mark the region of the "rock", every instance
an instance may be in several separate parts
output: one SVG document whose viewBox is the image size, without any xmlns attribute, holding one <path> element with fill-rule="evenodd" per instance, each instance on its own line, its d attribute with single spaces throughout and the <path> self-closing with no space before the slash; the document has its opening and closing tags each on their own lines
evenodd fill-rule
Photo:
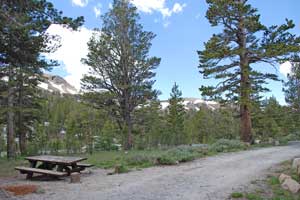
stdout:
<svg viewBox="0 0 300 200">
<path fill-rule="evenodd" d="M 273 144 L 274 143 L 274 139 L 273 138 L 269 138 L 268 141 L 269 144 Z"/>
<path fill-rule="evenodd" d="M 80 183 L 80 173 L 75 172 L 77 173 L 72 173 L 70 176 L 70 183 Z"/>
<path fill-rule="evenodd" d="M 300 167 L 300 158 L 295 158 L 293 161 L 292 168 L 294 169 L 298 169 L 296 168 Z"/>
<path fill-rule="evenodd" d="M 257 139 L 255 140 L 254 141 L 255 144 L 260 144 L 261 142 L 261 140 Z"/>
<path fill-rule="evenodd" d="M 281 185 L 283 189 L 289 190 L 291 192 L 295 194 L 296 193 L 300 190 L 300 184 L 296 181 L 290 178 L 288 178 L 281 184 L 283 185 Z"/>
<path fill-rule="evenodd" d="M 279 177 L 280 184 L 281 183 L 282 183 L 287 179 L 291 179 L 291 176 L 285 174 L 281 174 Z"/>
<path fill-rule="evenodd" d="M 275 146 L 279 146 L 280 144 L 280 142 L 279 141 L 275 141 L 274 144 Z"/>
</svg>

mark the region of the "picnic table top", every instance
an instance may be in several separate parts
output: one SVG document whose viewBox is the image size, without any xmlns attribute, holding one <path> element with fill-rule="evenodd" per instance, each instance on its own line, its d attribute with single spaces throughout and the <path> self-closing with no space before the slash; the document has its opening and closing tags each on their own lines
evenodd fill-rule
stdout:
<svg viewBox="0 0 300 200">
<path fill-rule="evenodd" d="M 60 156 L 42 155 L 40 156 L 33 156 L 27 157 L 24 159 L 31 161 L 35 161 L 48 162 L 52 163 L 67 164 L 72 164 L 88 159 L 86 158 L 78 157 Z"/>
</svg>

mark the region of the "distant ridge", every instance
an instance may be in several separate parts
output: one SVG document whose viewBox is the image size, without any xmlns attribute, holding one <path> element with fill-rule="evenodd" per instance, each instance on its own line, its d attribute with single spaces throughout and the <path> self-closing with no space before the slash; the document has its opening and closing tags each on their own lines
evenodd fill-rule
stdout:
<svg viewBox="0 0 300 200">
<path fill-rule="evenodd" d="M 220 104 L 216 102 L 212 101 L 208 101 L 198 98 L 183 98 L 183 104 L 186 110 L 194 110 L 199 111 L 201 107 L 205 107 L 212 110 L 215 110 L 220 108 Z M 170 105 L 169 104 L 168 100 L 164 100 L 160 102 L 163 110 L 168 109 L 166 108 Z"/>
<path fill-rule="evenodd" d="M 74 95 L 79 93 L 79 91 L 73 86 L 69 83 L 63 78 L 57 75 L 43 74 L 44 81 L 39 84 L 38 87 L 42 89 L 46 90 L 50 92 L 57 92 L 61 94 L 70 94 Z"/>
</svg>

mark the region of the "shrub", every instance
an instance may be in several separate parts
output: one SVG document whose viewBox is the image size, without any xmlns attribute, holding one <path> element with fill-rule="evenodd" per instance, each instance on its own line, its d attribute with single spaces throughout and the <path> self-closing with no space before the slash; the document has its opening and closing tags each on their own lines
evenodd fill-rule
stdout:
<svg viewBox="0 0 300 200">
<path fill-rule="evenodd" d="M 196 154 L 195 149 L 191 148 L 179 148 L 181 147 L 173 149 L 167 151 L 166 153 L 172 157 L 176 158 L 177 161 L 181 162 L 185 162 L 193 160 L 197 157 L 197 152 Z"/>
<path fill-rule="evenodd" d="M 144 154 L 135 154 L 137 155 L 132 155 L 126 158 L 125 161 L 128 165 L 135 166 L 150 166 L 154 164 L 155 158 L 153 156 Z"/>
<path fill-rule="evenodd" d="M 114 173 L 117 174 L 125 173 L 129 172 L 129 170 L 127 166 L 123 164 L 118 164 L 120 165 L 117 165 L 116 164 L 115 169 Z"/>
<path fill-rule="evenodd" d="M 157 158 L 157 163 L 161 165 L 176 165 L 178 162 L 176 158 L 171 156 L 167 154 L 165 154 Z"/>
<path fill-rule="evenodd" d="M 211 145 L 210 148 L 211 151 L 218 152 L 228 152 L 240 150 L 244 150 L 248 148 L 247 147 L 246 144 L 238 140 L 231 140 L 225 139 L 221 139 Z"/>
<path fill-rule="evenodd" d="M 161 156 L 157 159 L 158 163 L 160 164 L 169 165 L 173 165 L 178 163 L 179 162 L 186 162 L 191 161 L 198 157 L 200 157 L 203 155 L 202 150 L 199 149 L 201 148 L 197 148 L 188 146 L 179 146 L 181 147 L 174 148 L 167 151 Z"/>
</svg>

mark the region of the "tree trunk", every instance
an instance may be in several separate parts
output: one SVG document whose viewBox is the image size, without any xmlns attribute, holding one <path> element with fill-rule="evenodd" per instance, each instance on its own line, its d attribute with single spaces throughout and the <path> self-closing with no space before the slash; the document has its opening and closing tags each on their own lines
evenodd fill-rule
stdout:
<svg viewBox="0 0 300 200">
<path fill-rule="evenodd" d="M 252 142 L 252 127 L 251 116 L 249 107 L 250 106 L 245 104 L 240 106 L 241 118 L 241 131 L 240 129 L 241 137 L 242 141 L 250 143 Z"/>
<path fill-rule="evenodd" d="M 249 78 L 249 68 L 247 60 L 247 59 L 242 58 L 244 59 L 241 59 L 241 72 L 242 70 L 241 77 L 241 92 L 240 113 L 241 121 L 240 128 L 240 132 L 242 141 L 249 143 L 253 142 L 252 141 L 252 131 L 251 110 L 250 111 L 251 104 L 251 95 L 250 97 L 251 91 L 251 84 Z"/>
<path fill-rule="evenodd" d="M 241 116 L 240 132 L 242 141 L 246 142 L 251 143 L 252 137 L 252 130 L 251 113 L 250 109 L 251 103 L 251 88 L 252 90 L 250 79 L 250 69 L 247 48 L 247 41 L 245 27 L 245 23 L 243 17 L 240 18 L 239 29 L 238 40 L 240 51 L 241 49 L 240 58 L 240 69 L 241 73 L 240 94 L 240 118 Z M 240 0 L 240 4 L 244 2 L 244 0 Z"/>
<path fill-rule="evenodd" d="M 19 130 L 19 141 L 20 151 L 21 155 L 26 155 L 26 132 L 23 130 Z"/>
<path fill-rule="evenodd" d="M 130 150 L 133 146 L 132 131 L 132 123 L 131 116 L 129 112 L 128 111 L 125 117 L 125 119 L 127 134 L 127 138 L 125 148 L 125 150 Z"/>
<path fill-rule="evenodd" d="M 7 98 L 8 103 L 7 122 L 7 158 L 10 159 L 15 158 L 15 141 L 14 124 L 14 110 L 13 112 L 14 104 L 14 90 L 13 86 L 11 82 L 13 81 L 12 78 L 12 72 L 10 68 L 10 70 L 8 87 L 8 100 Z"/>
<path fill-rule="evenodd" d="M 18 121 L 18 128 L 19 142 L 19 146 L 21 155 L 25 155 L 26 153 L 26 131 L 23 125 L 23 112 L 22 114 L 23 103 L 22 98 L 23 100 L 23 83 L 21 82 L 19 86 L 19 100 Z M 19 81 L 21 81 L 20 79 Z"/>
</svg>

